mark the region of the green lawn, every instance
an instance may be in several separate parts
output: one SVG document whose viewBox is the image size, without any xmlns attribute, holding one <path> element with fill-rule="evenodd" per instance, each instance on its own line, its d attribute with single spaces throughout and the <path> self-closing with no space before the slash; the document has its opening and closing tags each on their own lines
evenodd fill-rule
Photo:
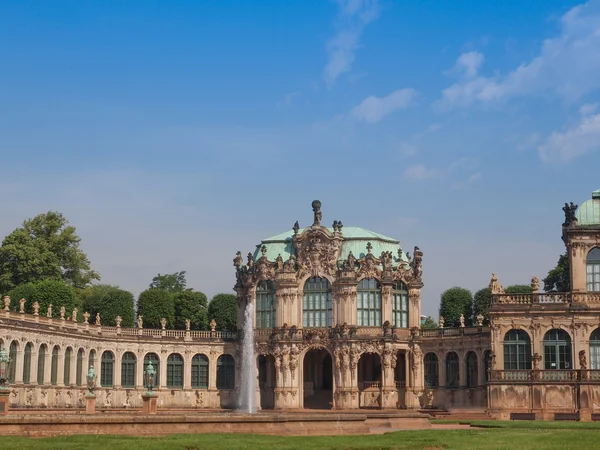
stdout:
<svg viewBox="0 0 600 450">
<path fill-rule="evenodd" d="M 475 424 L 490 427 L 480 429 L 403 431 L 380 435 L 328 437 L 294 437 L 228 434 L 176 435 L 160 438 L 156 437 L 100 436 L 77 436 L 34 439 L 19 437 L 0 437 L 0 449 L 108 449 L 112 450 L 161 449 L 270 449 L 277 450 L 284 449 L 425 449 L 429 450 L 442 449 L 483 449 L 487 450 L 506 449 L 577 449 L 598 448 L 600 424 L 590 423 L 556 422 L 472 422 Z"/>
</svg>

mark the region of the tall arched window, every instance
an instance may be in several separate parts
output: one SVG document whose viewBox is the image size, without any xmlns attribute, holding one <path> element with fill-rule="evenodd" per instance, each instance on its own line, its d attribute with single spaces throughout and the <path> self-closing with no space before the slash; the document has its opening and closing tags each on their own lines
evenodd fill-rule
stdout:
<svg viewBox="0 0 600 450">
<path fill-rule="evenodd" d="M 424 358 L 425 386 L 430 387 L 435 387 L 439 386 L 439 371 L 438 358 L 435 353 L 427 353 Z"/>
<path fill-rule="evenodd" d="M 276 326 L 276 293 L 274 285 L 271 281 L 261 281 L 256 288 L 256 321 L 255 328 L 272 328 Z"/>
<path fill-rule="evenodd" d="M 12 341 L 10 345 L 9 352 L 9 356 L 11 361 L 16 362 L 17 358 L 17 341 Z M 12 363 L 10 366 L 9 371 L 10 369 L 9 376 L 9 383 L 12 383 L 11 384 L 15 382 L 16 368 L 16 364 Z"/>
<path fill-rule="evenodd" d="M 72 352 L 72 348 L 68 347 L 65 352 L 64 361 L 64 374 L 63 376 L 64 380 L 64 384 L 65 386 L 69 386 L 71 384 L 70 375 L 71 362 Z"/>
<path fill-rule="evenodd" d="M 78 386 L 82 386 L 82 382 L 84 367 L 83 368 L 84 360 L 84 349 L 80 348 L 78 351 L 77 356 L 76 378 L 76 385 Z"/>
<path fill-rule="evenodd" d="M 478 383 L 478 363 L 477 356 L 474 351 L 467 352 L 466 361 L 466 381 L 467 387 L 477 387 Z"/>
<path fill-rule="evenodd" d="M 449 352 L 446 356 L 446 387 L 459 387 L 459 359 L 458 355 L 454 352 Z"/>
<path fill-rule="evenodd" d="M 600 328 L 599 327 L 591 333 L 589 345 L 590 347 L 589 351 L 590 353 L 590 369 L 595 370 L 600 370 Z"/>
<path fill-rule="evenodd" d="M 23 384 L 30 384 L 31 380 L 31 356 L 33 345 L 32 343 L 28 343 L 25 347 L 24 353 L 23 370 Z"/>
<path fill-rule="evenodd" d="M 127 352 L 122 355 L 121 380 L 121 386 L 127 388 L 131 388 L 135 387 L 136 369 L 136 365 L 137 359 L 135 355 L 131 352 Z"/>
<path fill-rule="evenodd" d="M 330 283 L 326 278 L 312 277 L 305 282 L 303 294 L 303 327 L 328 327 L 332 326 L 332 293 Z"/>
<path fill-rule="evenodd" d="M 37 384 L 39 385 L 43 385 L 45 381 L 44 379 L 45 369 L 45 365 L 47 350 L 46 344 L 41 344 L 38 354 L 38 361 Z"/>
<path fill-rule="evenodd" d="M 546 370 L 561 369 L 572 369 L 572 361 L 571 340 L 569 335 L 566 331 L 559 329 L 552 329 L 545 334 L 543 343 L 544 349 L 544 367 Z"/>
<path fill-rule="evenodd" d="M 523 330 L 514 329 L 507 332 L 504 338 L 503 348 L 504 352 L 504 370 L 531 370 L 531 345 L 529 335 Z"/>
<path fill-rule="evenodd" d="M 156 353 L 148 353 L 144 358 L 143 370 L 145 370 L 149 362 L 151 362 L 154 369 L 156 373 L 154 383 L 155 387 L 159 388 L 160 384 L 160 359 Z"/>
<path fill-rule="evenodd" d="M 392 292 L 392 317 L 394 326 L 400 328 L 408 328 L 408 290 L 405 284 L 401 282 L 394 285 Z"/>
<path fill-rule="evenodd" d="M 51 385 L 57 385 L 58 365 L 59 347 L 55 345 L 52 351 L 51 364 Z"/>
<path fill-rule="evenodd" d="M 586 272 L 587 288 L 587 292 L 600 292 L 600 247 L 595 247 L 588 253 L 586 262 L 587 268 Z"/>
<path fill-rule="evenodd" d="M 235 389 L 235 364 L 233 356 L 228 354 L 224 354 L 218 357 L 217 364 L 217 378 L 216 382 L 217 386 L 217 389 Z"/>
<path fill-rule="evenodd" d="M 209 364 L 208 357 L 203 354 L 196 354 L 192 360 L 192 367 L 191 380 L 192 388 L 199 389 L 208 389 L 209 374 L 208 369 Z"/>
<path fill-rule="evenodd" d="M 376 279 L 370 278 L 361 280 L 358 284 L 357 293 L 357 326 L 382 326 L 381 315 L 381 285 Z"/>
<path fill-rule="evenodd" d="M 178 354 L 174 353 L 169 355 L 167 359 L 167 388 L 183 388 L 183 369 L 184 361 L 182 356 Z"/>
<path fill-rule="evenodd" d="M 114 354 L 110 351 L 107 350 L 102 353 L 101 361 L 100 384 L 103 387 L 112 387 L 114 382 Z"/>
</svg>

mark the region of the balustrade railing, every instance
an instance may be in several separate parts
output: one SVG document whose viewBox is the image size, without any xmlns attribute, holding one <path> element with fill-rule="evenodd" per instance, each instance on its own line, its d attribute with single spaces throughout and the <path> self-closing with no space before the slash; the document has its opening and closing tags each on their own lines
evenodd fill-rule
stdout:
<svg viewBox="0 0 600 450">
<path fill-rule="evenodd" d="M 511 294 L 492 294 L 492 304 L 518 304 L 522 305 L 537 304 L 557 304 L 572 303 L 572 294 L 568 293 L 550 292 L 548 293 Z M 577 294 L 577 300 L 581 302 L 585 302 L 589 294 Z"/>
<path fill-rule="evenodd" d="M 359 389 L 361 390 L 374 389 L 381 389 L 381 382 L 379 381 L 362 381 L 364 382 L 359 382 Z"/>
<path fill-rule="evenodd" d="M 568 369 L 560 370 L 542 370 L 537 369 L 533 370 L 491 370 L 489 373 L 489 382 L 528 383 L 537 382 L 548 383 L 563 383 L 586 382 L 600 382 L 600 370 L 572 370 Z"/>
</svg>

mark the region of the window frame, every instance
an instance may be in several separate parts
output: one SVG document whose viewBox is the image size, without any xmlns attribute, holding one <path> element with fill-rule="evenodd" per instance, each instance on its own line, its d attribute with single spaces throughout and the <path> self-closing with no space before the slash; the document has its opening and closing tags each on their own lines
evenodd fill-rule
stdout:
<svg viewBox="0 0 600 450">
<path fill-rule="evenodd" d="M 357 289 L 357 325 L 365 327 L 377 327 L 382 325 L 382 300 L 381 285 L 380 281 L 375 278 L 364 278 L 358 282 Z"/>
</svg>

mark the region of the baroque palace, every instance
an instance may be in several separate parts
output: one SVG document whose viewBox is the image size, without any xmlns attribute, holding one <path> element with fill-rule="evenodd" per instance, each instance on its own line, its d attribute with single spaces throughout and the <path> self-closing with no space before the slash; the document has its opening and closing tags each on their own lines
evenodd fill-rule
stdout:
<svg viewBox="0 0 600 450">
<path fill-rule="evenodd" d="M 478 317 L 476 326 L 432 329 L 420 329 L 420 300 L 423 253 L 415 246 L 411 255 L 403 250 L 398 240 L 358 227 L 345 227 L 337 219 L 330 228 L 322 225 L 321 202 L 313 201 L 313 224 L 302 229 L 297 221 L 292 230 L 264 240 L 244 259 L 239 251 L 234 259 L 238 313 L 238 333 L 212 331 L 145 329 L 140 318 L 136 328 L 112 327 L 88 323 L 89 314 L 83 313 L 84 322 L 66 320 L 63 307 L 58 318 L 49 311 L 24 312 L 25 300 L 4 298 L 4 311 L 0 313 L 0 344 L 9 349 L 12 360 L 10 379 L 10 408 L 84 408 L 88 366 L 96 367 L 98 409 L 140 409 L 144 368 L 150 361 L 157 370 L 158 408 L 235 409 L 241 380 L 241 335 L 248 303 L 252 305 L 256 363 L 257 403 L 261 409 L 331 408 L 345 410 L 364 408 L 438 409 L 481 408 L 494 417 L 555 419 L 564 416 L 592 420 L 600 408 L 600 191 L 594 191 L 592 198 L 578 207 L 572 203 L 564 206 L 563 239 L 568 249 L 572 292 L 539 293 L 539 279 L 532 278 L 533 294 L 505 294 L 495 274 L 490 283 L 492 302 L 488 326 Z"/>
</svg>

